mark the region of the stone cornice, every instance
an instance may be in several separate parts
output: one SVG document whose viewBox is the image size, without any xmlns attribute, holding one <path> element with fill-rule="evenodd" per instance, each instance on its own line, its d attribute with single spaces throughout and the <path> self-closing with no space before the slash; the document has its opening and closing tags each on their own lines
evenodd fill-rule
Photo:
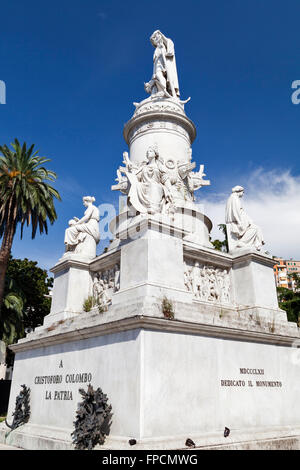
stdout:
<svg viewBox="0 0 300 470">
<path fill-rule="evenodd" d="M 251 250 L 241 252 L 236 254 L 226 253 L 217 250 L 206 248 L 202 248 L 190 242 L 184 241 L 184 255 L 187 257 L 194 258 L 198 260 L 205 259 L 206 262 L 210 262 L 216 264 L 229 267 L 237 265 L 243 263 L 255 262 L 269 267 L 273 267 L 274 261 L 272 258 L 257 251 Z"/>
<path fill-rule="evenodd" d="M 123 135 L 125 140 L 128 145 L 130 145 L 130 134 L 134 127 L 141 125 L 143 122 L 148 121 L 167 120 L 176 121 L 180 125 L 185 128 L 189 135 L 191 143 L 195 140 L 196 136 L 196 129 L 194 123 L 188 118 L 184 115 L 175 112 L 169 111 L 149 111 L 138 116 L 131 118 L 124 126 Z"/>
<path fill-rule="evenodd" d="M 74 258 L 70 257 L 69 258 L 65 258 L 65 259 L 61 258 L 57 264 L 52 268 L 49 270 L 54 274 L 70 268 L 70 267 L 74 267 L 80 269 L 84 269 L 88 270 L 91 260 L 86 259 L 86 260 L 74 257 Z"/>
<path fill-rule="evenodd" d="M 236 265 L 242 263 L 247 263 L 253 261 L 257 263 L 262 264 L 266 266 L 273 267 L 275 263 L 274 264 L 274 260 L 270 257 L 259 252 L 255 250 L 251 251 L 239 254 L 239 253 L 233 255 L 232 257 L 233 265 Z"/>
<path fill-rule="evenodd" d="M 232 256 L 228 254 L 214 249 L 206 248 L 197 245 L 191 242 L 184 241 L 183 245 L 184 255 L 185 257 L 194 258 L 198 260 L 202 260 L 209 263 L 218 264 L 221 266 L 230 267 L 232 266 Z"/>
<path fill-rule="evenodd" d="M 112 266 L 112 265 L 119 264 L 120 262 L 120 254 L 121 256 L 120 248 L 117 248 L 117 249 L 103 253 L 91 261 L 90 266 L 90 271 L 95 272 L 97 272 L 99 269 L 104 270 Z"/>
<path fill-rule="evenodd" d="M 52 332 L 46 336 L 31 340 L 20 342 L 9 347 L 16 353 L 74 341 L 83 340 L 99 336 L 107 335 L 135 329 L 140 329 L 158 331 L 172 333 L 177 333 L 204 336 L 230 340 L 251 342 L 285 346 L 291 346 L 300 337 L 294 337 L 262 332 L 252 331 L 205 324 L 188 322 L 176 320 L 169 320 L 162 318 L 142 316 L 136 316 L 102 324 L 98 324 L 81 328 L 76 328 L 56 334 Z"/>
<path fill-rule="evenodd" d="M 163 234 L 183 239 L 185 236 L 190 235 L 190 232 L 180 225 L 176 225 L 176 221 L 171 223 L 169 218 L 160 214 L 152 216 L 153 215 L 147 215 L 140 218 L 137 216 L 135 220 L 128 216 L 128 212 L 126 213 L 122 213 L 116 216 L 110 223 L 110 229 L 112 233 L 114 233 L 117 238 L 121 240 L 126 240 L 129 238 L 135 239 L 139 237 L 138 233 L 142 234 L 149 229 L 154 230 Z M 189 216 L 194 216 L 194 218 L 202 221 L 208 230 L 210 230 L 212 224 L 209 218 L 194 208 L 189 208 L 175 207 L 179 215 L 183 213 Z M 198 244 L 196 249 L 199 249 Z"/>
</svg>

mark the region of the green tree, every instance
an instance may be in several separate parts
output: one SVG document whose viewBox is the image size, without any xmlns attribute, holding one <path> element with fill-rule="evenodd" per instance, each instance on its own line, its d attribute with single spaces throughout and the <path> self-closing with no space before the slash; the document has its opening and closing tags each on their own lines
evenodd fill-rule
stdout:
<svg viewBox="0 0 300 470">
<path fill-rule="evenodd" d="M 221 241 L 218 239 L 211 241 L 211 242 L 216 250 L 220 251 L 227 252 L 229 251 L 228 244 L 227 232 L 225 224 L 219 224 L 218 227 L 221 232 L 222 230 L 222 232 L 224 236 L 224 240 Z"/>
<path fill-rule="evenodd" d="M 278 299 L 280 308 L 286 311 L 288 320 L 292 322 L 296 322 L 300 327 L 299 321 L 300 323 L 300 292 L 295 292 L 291 290 L 286 288 L 278 287 L 277 290 Z"/>
<path fill-rule="evenodd" d="M 296 293 L 299 289 L 300 291 L 300 277 L 298 273 L 292 273 L 287 275 L 291 281 L 293 281 L 294 286 Z"/>
<path fill-rule="evenodd" d="M 277 287 L 277 291 L 278 301 L 282 303 L 293 299 L 295 295 L 293 291 L 287 288 L 283 287 Z"/>
<path fill-rule="evenodd" d="M 28 149 L 26 143 L 21 146 L 16 138 L 12 146 L 13 150 L 10 150 L 7 145 L 0 146 L 1 151 L 0 162 L 0 239 L 2 236 L 2 242 L 0 250 L 0 310 L 1 312 L 5 285 L 5 276 L 13 242 L 14 237 L 18 224 L 20 224 L 22 239 L 23 229 L 25 224 L 32 227 L 32 237 L 34 239 L 38 228 L 40 233 L 48 232 L 47 220 L 52 224 L 57 217 L 54 205 L 54 198 L 60 200 L 60 194 L 48 183 L 55 181 L 56 175 L 53 171 L 47 170 L 43 165 L 51 160 L 42 157 L 38 157 L 38 152 L 33 153 L 34 144 Z"/>
<path fill-rule="evenodd" d="M 3 306 L 0 313 L 0 340 L 4 341 L 6 344 L 10 344 L 14 342 L 18 337 L 22 337 L 24 333 L 23 315 L 24 301 L 23 295 L 20 291 L 17 285 L 13 279 L 8 276 L 6 276 L 3 302 Z"/>
<path fill-rule="evenodd" d="M 19 339 L 24 337 L 27 329 L 33 329 L 43 323 L 43 317 L 50 312 L 51 302 L 49 294 L 51 288 L 53 284 L 53 279 L 48 276 L 47 271 L 37 266 L 37 262 L 26 259 L 15 259 L 10 257 L 8 264 L 6 275 L 4 295 L 2 308 L 0 314 L 0 338 L 8 345 L 14 343 Z M 11 365 L 13 361 L 14 354 L 7 348 L 6 358 L 6 362 Z"/>
<path fill-rule="evenodd" d="M 33 329 L 37 326 L 42 325 L 44 317 L 50 312 L 51 302 L 49 295 L 50 290 L 53 285 L 53 278 L 48 276 L 47 271 L 40 268 L 37 262 L 29 260 L 26 258 L 22 260 L 10 257 L 7 270 L 7 276 L 13 280 L 16 286 L 16 290 L 23 299 L 23 317 L 24 329 L 29 328 Z"/>
</svg>

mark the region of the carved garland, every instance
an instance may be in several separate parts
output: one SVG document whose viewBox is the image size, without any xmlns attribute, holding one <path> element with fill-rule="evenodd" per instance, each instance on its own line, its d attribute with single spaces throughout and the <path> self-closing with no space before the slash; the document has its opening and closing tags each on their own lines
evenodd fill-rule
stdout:
<svg viewBox="0 0 300 470">
<path fill-rule="evenodd" d="M 13 422 L 10 426 L 6 420 L 5 421 L 6 425 L 12 430 L 13 430 L 22 425 L 28 422 L 30 415 L 30 403 L 29 405 L 30 397 L 30 389 L 23 383 L 20 394 L 16 398 L 16 403 L 15 410 L 13 414 Z"/>
</svg>

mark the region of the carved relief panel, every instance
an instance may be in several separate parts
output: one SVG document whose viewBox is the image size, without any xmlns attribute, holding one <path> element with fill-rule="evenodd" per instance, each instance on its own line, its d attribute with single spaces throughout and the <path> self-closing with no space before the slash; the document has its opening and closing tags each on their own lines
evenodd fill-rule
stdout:
<svg viewBox="0 0 300 470">
<path fill-rule="evenodd" d="M 228 269 L 218 267 L 202 263 L 189 259 L 185 261 L 184 279 L 185 285 L 188 291 L 192 292 L 197 300 L 205 301 L 224 304 L 232 304 L 232 291 L 230 274 Z"/>
<path fill-rule="evenodd" d="M 94 299 L 95 304 L 101 307 L 105 308 L 111 301 L 113 293 L 118 291 L 120 288 L 120 268 L 119 264 L 116 264 L 110 268 L 96 272 L 94 275 L 93 280 L 92 295 Z"/>
</svg>

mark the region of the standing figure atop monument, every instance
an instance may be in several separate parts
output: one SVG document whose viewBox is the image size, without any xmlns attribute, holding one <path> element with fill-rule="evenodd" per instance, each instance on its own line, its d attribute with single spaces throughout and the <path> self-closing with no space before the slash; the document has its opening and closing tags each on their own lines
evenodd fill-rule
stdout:
<svg viewBox="0 0 300 470">
<path fill-rule="evenodd" d="M 174 45 L 173 41 L 165 36 L 158 30 L 157 30 L 151 35 L 150 40 L 155 49 L 153 59 L 153 73 L 152 78 L 149 83 L 145 83 L 145 91 L 152 95 L 159 93 L 163 96 L 177 98 L 180 96 L 177 72 Z"/>
<path fill-rule="evenodd" d="M 227 229 L 229 248 L 230 252 L 238 248 L 254 248 L 259 251 L 264 243 L 263 235 L 260 227 L 256 226 L 245 212 L 242 206 L 241 199 L 244 194 L 244 188 L 241 186 L 236 186 L 232 189 L 232 193 L 228 199 L 226 206 L 225 220 Z"/>
</svg>

